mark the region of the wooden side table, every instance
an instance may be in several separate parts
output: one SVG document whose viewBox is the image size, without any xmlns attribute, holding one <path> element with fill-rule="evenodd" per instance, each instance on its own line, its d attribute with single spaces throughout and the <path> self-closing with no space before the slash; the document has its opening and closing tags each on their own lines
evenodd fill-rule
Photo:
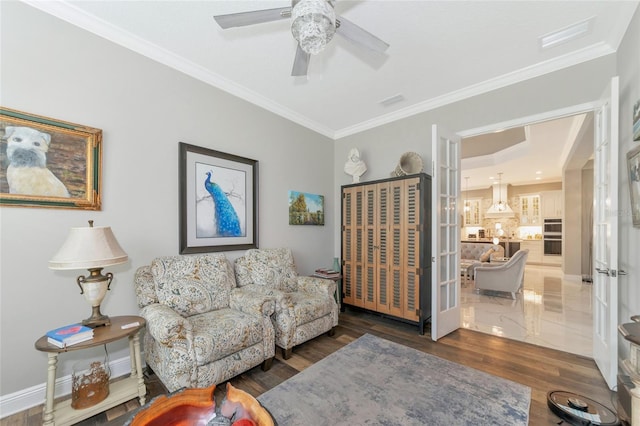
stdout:
<svg viewBox="0 0 640 426">
<path fill-rule="evenodd" d="M 144 383 L 140 347 L 140 332 L 146 323 L 142 317 L 136 316 L 117 316 L 111 318 L 111 326 L 95 327 L 93 339 L 63 348 L 59 348 L 48 343 L 46 334 L 35 342 L 35 349 L 48 353 L 48 372 L 46 388 L 46 399 L 43 420 L 43 425 L 70 425 L 137 397 L 141 406 L 145 404 L 146 387 Z M 127 378 L 110 383 L 110 389 L 108 397 L 96 405 L 83 409 L 72 409 L 70 398 L 54 405 L 54 397 L 57 362 L 59 353 L 81 350 L 102 345 L 119 340 L 128 337 L 131 363 L 131 375 Z M 138 325 L 122 328 L 122 326 L 138 322 Z"/>
</svg>

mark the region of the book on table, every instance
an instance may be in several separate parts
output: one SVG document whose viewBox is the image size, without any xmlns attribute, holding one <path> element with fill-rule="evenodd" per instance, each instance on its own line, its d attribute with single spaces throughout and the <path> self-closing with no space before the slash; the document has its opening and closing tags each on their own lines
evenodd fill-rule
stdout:
<svg viewBox="0 0 640 426">
<path fill-rule="evenodd" d="M 314 271 L 314 276 L 318 277 L 331 279 L 340 278 L 340 272 L 332 269 L 326 268 L 319 268 Z"/>
<path fill-rule="evenodd" d="M 46 333 L 47 339 L 49 343 L 61 348 L 89 340 L 93 338 L 93 329 L 81 324 L 73 324 L 54 329 Z"/>
</svg>

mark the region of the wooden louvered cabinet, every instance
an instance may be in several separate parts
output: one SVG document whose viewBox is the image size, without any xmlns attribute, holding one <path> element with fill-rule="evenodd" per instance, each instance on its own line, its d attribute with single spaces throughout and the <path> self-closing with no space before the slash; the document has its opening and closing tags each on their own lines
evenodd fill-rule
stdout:
<svg viewBox="0 0 640 426">
<path fill-rule="evenodd" d="M 430 216 L 431 178 L 424 174 L 402 177 L 342 186 L 342 272 L 343 276 L 342 303 L 387 315 L 418 324 L 423 334 L 425 320 L 429 319 L 431 310 L 430 267 L 430 242 L 425 238 L 430 228 Z"/>
</svg>

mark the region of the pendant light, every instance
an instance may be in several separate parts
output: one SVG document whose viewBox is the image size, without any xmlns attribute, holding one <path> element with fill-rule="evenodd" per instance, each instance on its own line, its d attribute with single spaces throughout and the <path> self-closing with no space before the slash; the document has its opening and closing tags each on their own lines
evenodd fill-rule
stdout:
<svg viewBox="0 0 640 426">
<path fill-rule="evenodd" d="M 465 177 L 465 192 L 464 207 L 464 211 L 466 212 L 470 211 L 470 207 L 468 201 L 468 183 L 469 177 Z"/>
<path fill-rule="evenodd" d="M 499 197 L 499 201 L 496 206 L 496 210 L 500 212 L 506 211 L 506 207 L 505 203 L 503 203 L 501 199 L 501 195 L 502 191 L 501 190 L 502 172 L 500 172 L 499 174 L 498 172 L 499 180 L 498 178 Z"/>
</svg>

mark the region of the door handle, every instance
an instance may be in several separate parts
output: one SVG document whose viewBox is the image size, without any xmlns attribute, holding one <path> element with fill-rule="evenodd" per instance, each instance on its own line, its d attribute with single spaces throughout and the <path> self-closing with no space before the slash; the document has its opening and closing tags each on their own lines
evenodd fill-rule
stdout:
<svg viewBox="0 0 640 426">
<path fill-rule="evenodd" d="M 618 275 L 627 275 L 627 272 L 623 270 L 618 270 Z"/>
<path fill-rule="evenodd" d="M 595 268 L 597 272 L 603 274 L 610 275 L 610 270 L 608 268 L 606 269 Z"/>
</svg>

